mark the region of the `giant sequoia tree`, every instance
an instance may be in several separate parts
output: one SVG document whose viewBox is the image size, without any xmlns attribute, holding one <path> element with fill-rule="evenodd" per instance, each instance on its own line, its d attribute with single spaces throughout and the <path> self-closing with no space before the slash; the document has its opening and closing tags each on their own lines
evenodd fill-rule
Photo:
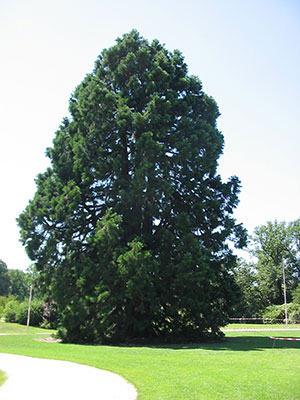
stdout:
<svg viewBox="0 0 300 400">
<path fill-rule="evenodd" d="M 70 119 L 66 118 L 56 133 L 52 148 L 46 150 L 53 166 L 37 177 L 37 192 L 18 220 L 23 242 L 31 259 L 35 261 L 41 284 L 57 303 L 62 315 L 60 335 L 67 341 L 86 342 L 115 342 L 140 338 L 194 338 L 209 333 L 217 334 L 233 302 L 235 289 L 231 269 L 235 260 L 228 246 L 228 239 L 234 239 L 237 246 L 243 246 L 246 232 L 232 219 L 232 213 L 238 202 L 239 180 L 234 176 L 225 184 L 216 172 L 217 162 L 223 147 L 223 137 L 216 127 L 216 120 L 219 114 L 215 101 L 204 93 L 199 79 L 189 75 L 180 51 L 169 52 L 156 40 L 150 43 L 133 31 L 117 40 L 117 45 L 102 52 L 95 64 L 94 69 L 75 90 L 70 100 Z"/>
</svg>

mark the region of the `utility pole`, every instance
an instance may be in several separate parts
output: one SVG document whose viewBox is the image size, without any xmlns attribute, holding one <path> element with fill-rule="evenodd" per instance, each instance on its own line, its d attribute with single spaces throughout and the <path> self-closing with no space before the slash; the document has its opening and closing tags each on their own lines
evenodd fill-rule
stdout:
<svg viewBox="0 0 300 400">
<path fill-rule="evenodd" d="M 30 292 L 29 297 L 28 308 L 27 323 L 26 333 L 28 333 L 29 329 L 30 317 L 31 301 L 32 297 L 32 283 L 30 286 Z"/>
<path fill-rule="evenodd" d="M 285 261 L 286 260 L 282 259 L 282 267 L 283 279 L 284 291 L 284 295 L 285 311 L 285 315 L 286 327 L 288 327 L 288 320 L 287 303 L 286 288 L 285 271 Z"/>
</svg>

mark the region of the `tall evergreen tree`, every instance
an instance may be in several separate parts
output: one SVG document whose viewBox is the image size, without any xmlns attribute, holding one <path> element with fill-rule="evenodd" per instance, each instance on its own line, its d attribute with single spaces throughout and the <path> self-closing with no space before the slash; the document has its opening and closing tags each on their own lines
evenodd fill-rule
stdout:
<svg viewBox="0 0 300 400">
<path fill-rule="evenodd" d="M 197 77 L 188 75 L 187 66 L 180 51 L 169 52 L 155 39 L 151 44 L 133 31 L 117 40 L 116 45 L 103 51 L 97 60 L 94 69 L 75 90 L 70 100 L 70 119 L 65 119 L 56 133 L 52 148 L 46 150 L 53 166 L 38 176 L 36 194 L 18 220 L 23 242 L 31 259 L 36 263 L 44 289 L 50 291 L 62 314 L 61 336 L 67 341 L 113 342 L 142 338 L 164 337 L 169 338 L 193 338 L 211 332 L 218 335 L 220 326 L 224 324 L 235 296 L 235 286 L 231 271 L 235 258 L 228 246 L 228 240 L 233 239 L 237 247 L 245 244 L 245 230 L 232 219 L 233 210 L 237 206 L 240 184 L 237 177 L 233 177 L 225 184 L 217 173 L 217 161 L 223 150 L 223 137 L 216 127 L 216 120 L 219 114 L 216 102 L 203 92 L 201 82 Z"/>
</svg>

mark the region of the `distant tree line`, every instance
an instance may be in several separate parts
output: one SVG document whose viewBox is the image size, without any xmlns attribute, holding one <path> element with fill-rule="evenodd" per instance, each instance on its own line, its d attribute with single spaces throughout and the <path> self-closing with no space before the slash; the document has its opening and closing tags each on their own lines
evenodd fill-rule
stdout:
<svg viewBox="0 0 300 400">
<path fill-rule="evenodd" d="M 26 324 L 27 322 L 28 302 L 30 287 L 32 283 L 34 288 L 33 292 L 34 296 L 31 305 L 30 325 L 35 326 L 39 326 L 51 328 L 56 328 L 59 320 L 56 304 L 50 299 L 44 296 L 42 296 L 36 278 L 33 268 L 25 272 L 17 269 L 8 269 L 6 263 L 2 260 L 0 260 L 0 317 L 5 319 L 8 322 L 14 322 L 22 324 Z"/>
<path fill-rule="evenodd" d="M 8 269 L 6 263 L 0 259 L 0 296 L 13 296 L 19 300 L 24 300 L 29 294 L 29 289 L 31 280 L 31 276 L 30 274 L 18 269 Z"/>
<path fill-rule="evenodd" d="M 287 302 L 292 303 L 290 315 L 296 315 L 300 323 L 300 310 L 295 311 L 295 304 L 300 304 L 300 219 L 289 223 L 275 221 L 256 227 L 252 236 L 249 237 L 248 250 L 251 261 L 247 261 L 240 259 L 238 264 L 234 271 L 236 281 L 240 290 L 241 296 L 233 312 L 232 316 L 241 317 L 260 317 L 264 315 L 267 318 L 275 315 L 279 318 L 284 319 L 284 308 L 279 306 L 284 304 L 283 261 L 285 273 Z"/>
</svg>

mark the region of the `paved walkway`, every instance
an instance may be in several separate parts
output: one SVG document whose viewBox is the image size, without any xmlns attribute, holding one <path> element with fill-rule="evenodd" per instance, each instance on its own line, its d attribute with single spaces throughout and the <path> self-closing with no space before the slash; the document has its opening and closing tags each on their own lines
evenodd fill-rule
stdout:
<svg viewBox="0 0 300 400">
<path fill-rule="evenodd" d="M 15 355 L 0 353 L 0 370 L 5 371 L 9 378 L 0 389 L 0 400 L 41 400 L 65 399 L 80 400 L 92 399 L 95 400 L 135 400 L 137 397 L 137 393 L 134 387 L 118 375 L 107 371 L 70 362 L 53 360 L 41 359 Z"/>
</svg>

